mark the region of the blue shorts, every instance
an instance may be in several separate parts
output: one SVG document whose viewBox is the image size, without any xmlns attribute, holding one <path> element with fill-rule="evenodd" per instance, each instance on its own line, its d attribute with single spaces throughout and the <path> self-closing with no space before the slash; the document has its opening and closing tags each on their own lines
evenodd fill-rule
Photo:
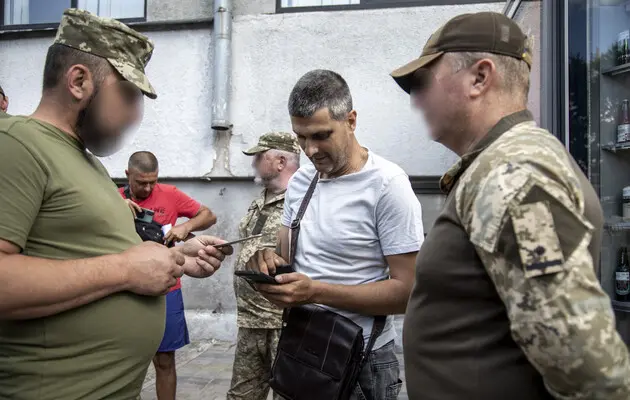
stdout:
<svg viewBox="0 0 630 400">
<path fill-rule="evenodd" d="M 170 292 L 166 295 L 166 320 L 164 336 L 157 352 L 172 352 L 185 346 L 190 343 L 188 330 L 185 318 L 183 298 L 181 289 L 177 289 Z"/>
</svg>

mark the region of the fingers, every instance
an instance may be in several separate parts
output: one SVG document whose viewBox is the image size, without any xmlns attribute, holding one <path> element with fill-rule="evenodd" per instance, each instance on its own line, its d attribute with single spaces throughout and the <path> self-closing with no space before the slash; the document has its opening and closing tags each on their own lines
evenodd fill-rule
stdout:
<svg viewBox="0 0 630 400">
<path fill-rule="evenodd" d="M 176 264 L 181 267 L 182 266 L 185 264 L 186 260 L 184 254 L 183 254 L 179 251 L 176 249 L 171 249 L 171 254 Z"/>
<path fill-rule="evenodd" d="M 285 284 L 298 281 L 301 280 L 303 275 L 298 273 L 289 273 L 287 274 L 281 274 L 276 276 L 275 278 L 277 282 L 281 284 Z"/>
<path fill-rule="evenodd" d="M 278 258 L 277 254 L 273 251 L 266 248 L 263 252 L 263 256 L 264 262 L 268 270 L 268 274 L 274 274 L 276 270 L 276 266 L 278 265 L 282 265 L 282 263 L 280 263 L 276 264 L 276 259 Z"/>
<path fill-rule="evenodd" d="M 225 249 L 225 248 L 218 249 L 212 246 L 206 246 L 206 247 L 202 249 L 198 252 L 198 256 L 203 257 L 203 259 L 207 261 L 211 258 L 217 259 L 219 262 L 224 260 L 226 256 Z"/>
<path fill-rule="evenodd" d="M 265 274 L 269 275 L 269 269 L 268 271 L 267 265 L 265 261 L 265 252 L 260 250 L 255 253 L 254 257 L 256 258 L 256 262 L 254 266 L 256 270 Z"/>
<path fill-rule="evenodd" d="M 196 260 L 198 266 L 205 272 L 204 276 L 208 277 L 212 275 L 216 272 L 220 266 L 220 264 L 217 266 L 200 259 Z"/>
<path fill-rule="evenodd" d="M 226 243 L 228 242 L 218 237 L 213 236 L 209 235 L 200 235 L 196 238 L 205 246 L 211 246 L 220 245 Z"/>
<path fill-rule="evenodd" d="M 168 245 L 173 241 L 174 237 L 173 230 L 171 229 L 164 237 L 165 244 Z"/>
<path fill-rule="evenodd" d="M 222 259 L 226 256 L 219 251 L 220 255 L 221 253 L 222 258 L 209 254 L 204 250 L 200 250 L 198 254 L 197 260 L 197 264 L 203 263 L 208 265 L 214 269 L 212 270 L 216 270 L 220 268 Z"/>
</svg>

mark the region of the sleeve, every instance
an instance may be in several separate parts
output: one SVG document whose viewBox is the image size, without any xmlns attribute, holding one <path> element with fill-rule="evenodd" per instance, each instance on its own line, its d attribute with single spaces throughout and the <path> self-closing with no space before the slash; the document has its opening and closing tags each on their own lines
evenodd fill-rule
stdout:
<svg viewBox="0 0 630 400">
<path fill-rule="evenodd" d="M 509 164 L 493 168 L 468 201 L 458 189 L 457 200 L 458 213 L 475 247 L 507 310 L 512 336 L 532 364 L 542 375 L 547 387 L 555 398 L 566 400 L 627 400 L 630 393 L 630 366 L 627 349 L 616 330 L 614 316 L 608 296 L 604 293 L 595 275 L 592 255 L 588 248 L 592 235 L 593 227 L 580 212 L 579 201 L 568 188 L 541 171 L 529 166 Z"/>
<path fill-rule="evenodd" d="M 409 180 L 406 174 L 400 174 L 393 177 L 384 187 L 376 206 L 375 213 L 378 235 L 383 253 L 386 256 L 409 253 L 418 251 L 424 240 L 421 205 L 413 191 Z"/>
<path fill-rule="evenodd" d="M 39 212 L 44 196 L 48 176 L 39 163 L 23 144 L 7 134 L 0 133 L 0 239 L 11 242 L 23 250 L 32 226 Z"/>
<path fill-rule="evenodd" d="M 283 206 L 283 210 L 281 218 L 281 225 L 290 228 L 293 216 L 291 205 L 293 202 L 291 196 L 293 192 L 291 188 L 291 180 L 285 194 L 285 200 Z"/>
<path fill-rule="evenodd" d="M 183 192 L 176 188 L 175 187 L 173 194 L 177 208 L 178 219 L 180 217 L 193 218 L 197 215 L 201 208 L 201 204 L 187 195 Z"/>
</svg>

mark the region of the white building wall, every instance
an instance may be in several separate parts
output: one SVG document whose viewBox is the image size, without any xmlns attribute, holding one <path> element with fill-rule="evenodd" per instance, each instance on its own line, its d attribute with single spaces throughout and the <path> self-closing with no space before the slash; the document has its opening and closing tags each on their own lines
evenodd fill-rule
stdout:
<svg viewBox="0 0 630 400">
<path fill-rule="evenodd" d="M 240 151 L 254 144 L 260 134 L 273 129 L 291 130 L 286 105 L 290 89 L 302 74 L 314 68 L 332 69 L 342 74 L 349 83 L 359 117 L 357 134 L 360 142 L 379 154 L 399 164 L 411 175 L 441 175 L 456 158 L 443 147 L 428 140 L 425 128 L 410 108 L 408 96 L 398 88 L 388 74 L 392 70 L 420 54 L 423 45 L 433 31 L 456 14 L 486 10 L 501 11 L 502 3 L 469 5 L 285 14 L 240 14 L 235 16 L 233 38 L 232 112 L 233 132 L 217 134 L 210 129 L 212 85 L 212 30 L 196 29 L 146 33 L 155 42 L 156 48 L 147 72 L 159 96 L 156 101 L 145 99 L 145 118 L 138 131 L 118 154 L 103 160 L 113 177 L 123 178 L 127 157 L 136 150 L 151 150 L 160 160 L 162 177 L 171 177 L 181 188 L 213 209 L 219 217 L 219 224 L 209 231 L 231 239 L 237 235 L 236 228 L 250 201 L 260 191 L 250 183 L 225 181 L 219 178 L 251 176 L 250 158 L 244 156 Z M 28 114 L 36 107 L 41 91 L 41 77 L 46 50 L 53 37 L 0 40 L 0 82 L 10 98 L 10 114 Z M 193 338 L 233 338 L 235 333 L 234 303 L 230 260 L 215 277 L 203 281 L 187 279 L 183 283 Z M 427 225 L 431 224 L 443 200 L 438 196 L 422 197 Z M 215 178 L 212 182 L 190 181 L 182 178 L 197 178 L 208 174 Z M 269 5 L 256 4 L 260 12 L 269 12 Z M 159 10 L 149 9 L 149 13 L 159 14 Z"/>
</svg>

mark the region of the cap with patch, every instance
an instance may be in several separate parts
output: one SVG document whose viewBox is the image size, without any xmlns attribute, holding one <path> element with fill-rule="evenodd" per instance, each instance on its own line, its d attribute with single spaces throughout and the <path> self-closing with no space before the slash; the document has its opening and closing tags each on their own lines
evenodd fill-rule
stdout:
<svg viewBox="0 0 630 400">
<path fill-rule="evenodd" d="M 298 154 L 300 154 L 300 146 L 294 134 L 283 132 L 272 132 L 263 135 L 260 137 L 257 145 L 243 152 L 245 155 L 252 156 L 258 153 L 264 152 L 272 149 L 286 151 Z"/>
<path fill-rule="evenodd" d="M 532 60 L 531 51 L 528 45 L 527 37 L 515 22 L 503 14 L 492 12 L 482 12 L 471 14 L 464 14 L 453 18 L 431 35 L 424 47 L 421 56 L 417 59 L 392 72 L 391 75 L 404 91 L 410 93 L 412 76 L 415 71 L 427 66 L 448 52 L 484 52 L 513 57 L 525 61 L 531 69 Z"/>
<path fill-rule="evenodd" d="M 73 9 L 66 9 L 64 13 L 54 42 L 107 59 L 110 64 L 121 74 L 123 78 L 137 86 L 147 97 L 154 99 L 158 96 L 145 74 L 145 68 L 153 53 L 154 45 L 148 38 L 115 19 L 96 16 L 85 10 Z"/>
</svg>

